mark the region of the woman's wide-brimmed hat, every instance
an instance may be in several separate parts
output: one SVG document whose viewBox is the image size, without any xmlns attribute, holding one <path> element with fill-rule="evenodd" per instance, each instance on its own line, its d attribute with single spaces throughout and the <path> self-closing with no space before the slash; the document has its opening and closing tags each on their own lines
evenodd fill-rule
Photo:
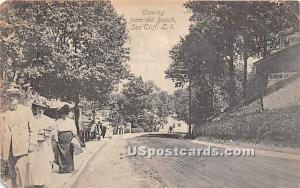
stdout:
<svg viewBox="0 0 300 188">
<path fill-rule="evenodd" d="M 69 105 L 65 104 L 64 106 L 59 109 L 59 112 L 62 114 L 67 114 L 72 111 L 72 109 Z"/>
<path fill-rule="evenodd" d="M 41 107 L 48 108 L 49 106 L 47 103 L 47 101 L 42 99 L 35 99 L 32 104 L 32 106 Z"/>
<path fill-rule="evenodd" d="M 18 88 L 17 84 L 13 82 L 13 84 L 12 82 L 7 90 L 6 89 L 5 96 L 19 96 L 20 94 L 20 90 Z"/>
</svg>

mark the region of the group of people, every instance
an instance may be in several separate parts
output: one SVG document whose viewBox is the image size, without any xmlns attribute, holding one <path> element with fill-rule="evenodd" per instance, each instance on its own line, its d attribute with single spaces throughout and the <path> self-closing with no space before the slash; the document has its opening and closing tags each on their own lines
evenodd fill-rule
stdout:
<svg viewBox="0 0 300 188">
<path fill-rule="evenodd" d="M 107 128 L 104 124 L 103 126 L 103 123 L 100 121 L 98 121 L 97 125 L 94 120 L 92 120 L 90 126 L 90 138 L 94 139 L 98 138 L 96 139 L 100 140 L 102 136 L 104 139 L 106 134 Z"/>
<path fill-rule="evenodd" d="M 36 100 L 32 103 L 31 111 L 19 104 L 20 94 L 19 89 L 12 87 L 10 87 L 5 94 L 9 108 L 1 117 L 0 130 L 1 147 L 0 148 L 1 158 L 8 162 L 12 188 L 22 187 L 48 187 L 50 182 L 51 173 L 54 165 L 58 165 L 59 169 L 59 173 L 68 173 L 74 171 L 74 163 L 73 156 L 75 147 L 85 147 L 84 143 L 82 143 L 77 135 L 77 130 L 74 120 L 71 118 L 72 114 L 72 110 L 70 106 L 66 105 L 60 108 L 58 112 L 61 116 L 56 120 L 52 119 L 44 114 L 45 110 L 47 107 L 46 101 Z"/>
<path fill-rule="evenodd" d="M 125 125 L 121 124 L 123 125 L 118 125 L 117 128 L 117 134 L 120 134 L 118 135 L 123 134 L 125 133 Z"/>
</svg>

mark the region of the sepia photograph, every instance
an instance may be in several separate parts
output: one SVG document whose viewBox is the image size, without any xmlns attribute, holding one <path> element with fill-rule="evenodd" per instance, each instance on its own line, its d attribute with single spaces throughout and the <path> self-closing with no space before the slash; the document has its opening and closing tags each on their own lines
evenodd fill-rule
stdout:
<svg viewBox="0 0 300 188">
<path fill-rule="evenodd" d="M 300 1 L 256 1 L 153 0 L 0 0 L 0 188 L 300 188 Z"/>
</svg>

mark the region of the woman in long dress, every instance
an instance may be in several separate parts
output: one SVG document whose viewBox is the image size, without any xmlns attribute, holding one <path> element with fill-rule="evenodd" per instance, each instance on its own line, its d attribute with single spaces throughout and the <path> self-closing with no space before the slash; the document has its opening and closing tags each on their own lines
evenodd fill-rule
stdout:
<svg viewBox="0 0 300 188">
<path fill-rule="evenodd" d="M 48 187 L 50 182 L 51 174 L 51 170 L 52 164 L 54 157 L 52 149 L 51 141 L 51 137 L 54 132 L 54 120 L 44 115 L 44 111 L 46 107 L 45 102 L 39 101 L 34 101 L 32 105 L 33 116 L 29 123 L 30 129 L 30 145 L 29 162 L 31 169 L 31 183 L 29 183 L 35 187 Z"/>
<path fill-rule="evenodd" d="M 77 135 L 77 131 L 76 126 L 74 120 L 73 120 L 69 118 L 69 114 L 71 111 L 70 107 L 68 105 L 64 105 L 60 110 L 61 118 L 57 120 L 57 157 L 56 161 L 59 166 L 59 172 L 62 173 L 67 173 L 74 172 L 74 162 L 73 158 L 74 154 L 74 146 L 72 143 L 72 139 L 75 137 L 79 143 L 81 143 L 78 136 Z"/>
</svg>

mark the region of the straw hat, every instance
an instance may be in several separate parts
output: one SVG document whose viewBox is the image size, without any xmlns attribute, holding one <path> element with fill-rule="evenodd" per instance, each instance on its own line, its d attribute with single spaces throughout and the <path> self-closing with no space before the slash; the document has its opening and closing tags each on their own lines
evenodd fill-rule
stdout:
<svg viewBox="0 0 300 188">
<path fill-rule="evenodd" d="M 5 94 L 6 96 L 15 95 L 20 95 L 20 90 L 19 90 L 17 85 L 14 81 L 13 83 L 11 83 L 9 87 L 6 91 Z"/>
<path fill-rule="evenodd" d="M 47 108 L 49 105 L 48 105 L 46 100 L 40 99 L 35 99 L 32 104 L 32 106 L 35 106 Z"/>
</svg>

